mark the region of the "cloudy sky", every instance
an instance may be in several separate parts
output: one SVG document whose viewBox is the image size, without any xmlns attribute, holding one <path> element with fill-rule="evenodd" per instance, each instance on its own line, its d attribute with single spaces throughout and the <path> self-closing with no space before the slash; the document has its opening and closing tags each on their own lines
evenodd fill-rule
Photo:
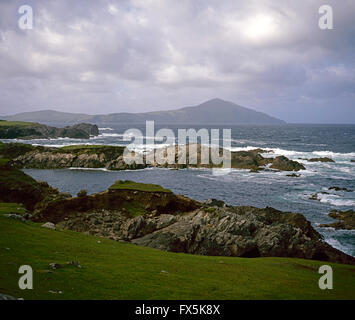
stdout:
<svg viewBox="0 0 355 320">
<path fill-rule="evenodd" d="M 97 0 L 93 1 L 73 0 L 0 0 L 0 115 L 44 109 L 95 114 L 127 111 L 136 112 L 167 109 L 198 104 L 206 100 L 217 97 L 276 116 L 289 122 L 328 123 L 355 123 L 355 0 L 278 0 Z M 24 3 L 33 7 L 34 25 L 32 30 L 21 30 L 18 25 L 19 14 L 18 9 Z M 332 5 L 334 30 L 321 30 L 318 25 L 319 7 L 324 4 Z"/>
</svg>

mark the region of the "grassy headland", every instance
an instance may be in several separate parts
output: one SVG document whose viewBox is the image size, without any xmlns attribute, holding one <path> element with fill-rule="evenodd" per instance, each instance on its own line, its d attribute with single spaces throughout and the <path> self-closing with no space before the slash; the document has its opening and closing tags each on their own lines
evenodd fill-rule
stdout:
<svg viewBox="0 0 355 320">
<path fill-rule="evenodd" d="M 30 222 L 25 223 L 4 217 L 1 213 L 12 212 L 21 206 L 14 204 L 0 204 L 0 292 L 27 299 L 355 299 L 355 292 L 354 288 L 355 278 L 354 266 L 326 263 L 333 267 L 334 277 L 334 290 L 320 290 L 318 286 L 318 268 L 325 262 L 288 258 L 257 258 L 253 259 L 204 256 L 166 252 L 68 231 L 59 230 L 55 231 L 42 228 L 37 224 Z M 18 268 L 24 264 L 31 265 L 34 271 L 34 289 L 21 291 L 18 287 Z M 60 263 L 62 268 L 49 272 L 49 263 Z M 80 262 L 81 268 L 66 263 L 73 260 Z"/>
</svg>

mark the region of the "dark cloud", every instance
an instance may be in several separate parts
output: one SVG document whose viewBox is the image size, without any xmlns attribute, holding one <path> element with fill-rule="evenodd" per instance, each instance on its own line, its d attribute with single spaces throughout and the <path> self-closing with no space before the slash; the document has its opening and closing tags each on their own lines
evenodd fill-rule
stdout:
<svg viewBox="0 0 355 320">
<path fill-rule="evenodd" d="M 142 111 L 196 104 L 216 96 L 266 112 L 289 121 L 308 122 L 355 122 L 355 26 L 353 22 L 355 7 L 352 0 L 337 1 L 328 0 L 334 11 L 334 30 L 321 31 L 318 26 L 318 8 L 325 3 L 319 0 L 281 1 L 264 0 L 260 1 L 172 0 L 124 0 L 70 1 L 38 0 L 25 2 L 34 8 L 34 29 L 25 31 L 18 28 L 18 8 L 24 2 L 0 0 L 0 107 L 1 114 L 52 108 L 59 110 L 93 113 L 104 113 L 122 111 Z"/>
</svg>

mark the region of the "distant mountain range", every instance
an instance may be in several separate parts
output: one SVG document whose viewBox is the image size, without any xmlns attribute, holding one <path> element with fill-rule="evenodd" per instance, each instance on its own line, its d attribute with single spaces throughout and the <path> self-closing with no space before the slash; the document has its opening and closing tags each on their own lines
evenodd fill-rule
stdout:
<svg viewBox="0 0 355 320">
<path fill-rule="evenodd" d="M 147 120 L 153 120 L 157 123 L 170 124 L 226 124 L 230 125 L 237 124 L 263 124 L 268 125 L 281 124 L 285 124 L 284 121 L 270 116 L 264 113 L 240 106 L 234 103 L 218 99 L 213 99 L 196 106 L 186 107 L 174 110 L 139 113 L 115 113 L 104 115 L 93 115 L 61 112 L 52 110 L 47 110 L 21 113 L 11 116 L 0 116 L 1 119 L 13 121 L 27 121 L 44 123 L 48 124 L 55 123 L 71 124 L 84 122 L 88 123 L 99 124 L 140 123 L 144 123 Z"/>
</svg>

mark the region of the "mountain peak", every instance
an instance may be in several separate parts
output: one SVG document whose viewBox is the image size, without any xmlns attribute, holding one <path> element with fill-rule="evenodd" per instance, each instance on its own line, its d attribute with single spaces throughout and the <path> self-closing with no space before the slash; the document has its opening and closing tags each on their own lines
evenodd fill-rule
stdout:
<svg viewBox="0 0 355 320">
<path fill-rule="evenodd" d="M 111 123 L 142 123 L 148 120 L 153 120 L 158 123 L 169 124 L 177 123 L 186 124 L 219 124 L 223 125 L 228 124 L 284 124 L 285 122 L 267 115 L 267 114 L 253 110 L 219 98 L 215 98 L 198 105 L 167 111 L 160 111 L 140 113 L 115 113 L 107 115 L 94 115 L 54 112 L 47 111 L 43 112 L 24 113 L 13 116 L 3 117 L 8 120 L 27 121 L 32 121 L 51 124 L 51 122 L 60 123 L 74 123 L 85 122 L 98 124 Z"/>
</svg>

